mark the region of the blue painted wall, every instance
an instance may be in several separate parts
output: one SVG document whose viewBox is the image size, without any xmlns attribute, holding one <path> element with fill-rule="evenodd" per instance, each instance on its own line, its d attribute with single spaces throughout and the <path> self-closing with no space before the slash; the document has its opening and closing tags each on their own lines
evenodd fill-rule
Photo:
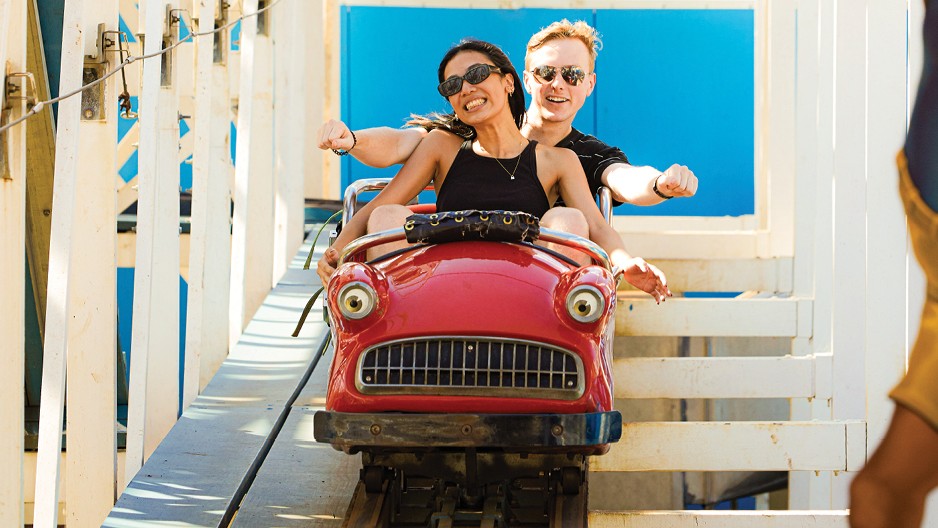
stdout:
<svg viewBox="0 0 938 528">
<path fill-rule="evenodd" d="M 528 36 L 549 23 L 562 18 L 585 20 L 599 30 L 605 43 L 597 62 L 597 87 L 573 125 L 623 149 L 634 164 L 650 164 L 662 169 L 675 162 L 689 165 L 701 180 L 700 192 L 691 200 L 676 200 L 651 208 L 620 206 L 616 214 L 733 216 L 754 213 L 754 147 L 753 14 L 751 10 L 568 10 L 534 9 L 509 10 L 364 7 L 343 7 L 342 20 L 342 117 L 354 129 L 376 126 L 401 126 L 409 114 L 449 110 L 448 104 L 436 91 L 438 62 L 448 48 L 468 35 L 493 42 L 503 48 L 520 71 Z M 397 169 L 372 169 L 349 158 L 343 159 L 343 186 L 356 179 L 393 176 Z"/>
</svg>

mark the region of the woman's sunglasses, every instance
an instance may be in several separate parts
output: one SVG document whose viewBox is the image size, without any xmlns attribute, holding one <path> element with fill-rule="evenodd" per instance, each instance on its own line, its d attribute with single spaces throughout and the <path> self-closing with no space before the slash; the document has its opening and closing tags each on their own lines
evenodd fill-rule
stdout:
<svg viewBox="0 0 938 528">
<path fill-rule="evenodd" d="M 447 98 L 458 93 L 462 88 L 464 80 L 472 85 L 476 85 L 487 79 L 491 73 L 502 73 L 501 69 L 495 66 L 487 64 L 477 64 L 470 67 L 462 77 L 453 75 L 438 85 L 438 90 L 441 95 Z"/>
<path fill-rule="evenodd" d="M 585 71 L 581 68 L 577 66 L 562 66 L 560 70 L 561 77 L 569 84 L 573 86 L 577 86 L 585 79 L 586 75 Z M 549 83 L 553 81 L 557 72 L 557 67 L 553 66 L 546 65 L 535 67 L 531 71 L 536 81 L 541 84 Z"/>
</svg>

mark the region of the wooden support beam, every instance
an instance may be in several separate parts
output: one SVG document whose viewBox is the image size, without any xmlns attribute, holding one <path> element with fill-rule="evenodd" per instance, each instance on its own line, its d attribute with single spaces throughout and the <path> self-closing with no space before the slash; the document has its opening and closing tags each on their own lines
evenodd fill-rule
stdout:
<svg viewBox="0 0 938 528">
<path fill-rule="evenodd" d="M 889 423 L 894 406 L 886 395 L 906 370 L 906 318 L 919 318 L 917 311 L 899 318 L 907 304 L 906 291 L 895 284 L 906 284 L 907 232 L 904 210 L 897 190 L 895 152 L 905 139 L 906 93 L 917 90 L 917 86 L 908 86 L 907 45 L 907 5 L 886 0 L 871 0 L 869 7 L 868 30 L 868 69 L 876 74 L 868 76 L 868 143 L 871 147 L 868 154 L 867 203 L 867 295 L 876 301 L 868 303 L 865 326 L 867 347 L 866 370 L 867 419 L 869 426 L 869 452 L 879 444 Z"/>
<path fill-rule="evenodd" d="M 4 468 L 5 475 L 0 481 L 0 526 L 24 526 L 24 448 L 25 360 L 25 307 L 26 269 L 24 255 L 26 240 L 25 210 L 26 206 L 26 124 L 22 123 L 0 134 L 0 226 L 0 305 L 0 373 L 0 416 L 4 416 L 0 428 L 0 467 Z M 0 120 L 0 126 L 18 118 L 26 112 L 24 100 L 7 98 L 26 95 L 28 84 L 23 78 L 6 77 L 8 73 L 26 72 L 26 2 L 22 0 L 0 0 L 0 104 L 0 110 L 7 119 Z M 7 94 L 9 83 L 20 88 L 16 94 Z"/>
<path fill-rule="evenodd" d="M 756 526 L 763 528 L 848 528 L 848 510 L 830 511 L 764 511 L 642 511 L 616 512 L 594 511 L 589 513 L 589 527 L 594 528 L 747 528 Z"/>
<path fill-rule="evenodd" d="M 695 358 L 631 358 L 617 359 L 613 362 L 616 398 L 815 398 L 815 362 L 820 361 L 829 361 L 830 357 L 786 357 L 717 357 Z"/>
<path fill-rule="evenodd" d="M 699 298 L 671 298 L 659 305 L 649 296 L 638 293 L 620 296 L 616 312 L 616 336 L 735 336 L 794 337 L 799 335 L 799 328 L 810 330 L 809 324 L 798 324 L 802 319 L 811 317 L 810 302 L 789 298 L 760 299 L 756 298 L 713 299 Z"/>
<path fill-rule="evenodd" d="M 796 0 L 775 0 L 766 2 L 764 6 L 765 18 L 765 54 L 762 85 L 762 130 L 758 137 L 762 144 L 761 148 L 762 158 L 758 170 L 763 171 L 760 181 L 764 182 L 766 189 L 767 212 L 765 228 L 769 231 L 766 248 L 760 248 L 760 256 L 793 255 L 795 212 L 794 198 L 796 157 L 795 140 L 795 54 L 791 51 L 796 48 Z"/>
<path fill-rule="evenodd" d="M 69 437 L 66 487 L 71 498 L 65 522 L 71 527 L 100 526 L 115 498 L 116 408 L 116 223 L 114 183 L 117 131 L 116 108 L 108 104 L 107 95 L 116 93 L 116 76 L 102 83 L 100 104 L 92 107 L 99 119 L 82 117 L 82 96 L 72 97 L 59 102 L 53 218 L 41 404 L 35 526 L 56 526 L 58 509 L 59 452 L 61 448 L 63 403 L 69 408 L 67 427 Z M 85 6 L 76 1 L 67 3 L 64 14 L 60 95 L 82 87 L 86 57 L 97 63 L 97 76 L 113 65 L 116 54 L 104 53 L 99 46 L 99 24 L 106 30 L 118 29 L 117 1 L 94 2 Z M 66 361 L 68 389 L 65 394 Z"/>
<path fill-rule="evenodd" d="M 188 405 L 207 384 L 228 353 L 228 312 L 217 308 L 228 306 L 229 292 L 231 237 L 229 176 L 231 168 L 228 146 L 230 120 L 228 90 L 228 34 L 223 32 L 212 37 L 201 37 L 197 44 L 196 97 L 194 128 L 192 225 L 189 264 L 190 274 L 188 296 L 184 408 Z M 198 2 L 199 33 L 213 30 L 216 20 L 227 21 L 227 12 L 216 12 L 219 3 L 211 0 Z"/>
<path fill-rule="evenodd" d="M 240 89 L 237 122 L 237 135 L 232 243 L 231 293 L 229 319 L 229 342 L 236 342 L 248 322 L 272 287 L 273 259 L 273 182 L 270 176 L 272 169 L 272 53 L 269 35 L 258 31 L 259 16 L 248 16 L 241 22 L 240 53 Z M 247 0 L 241 5 L 246 15 L 256 13 L 259 0 Z"/>
<path fill-rule="evenodd" d="M 55 131 L 51 109 L 31 118 L 26 128 L 27 138 L 26 164 L 29 175 L 26 182 L 26 220 L 27 254 L 40 331 L 44 333 L 48 280 L 55 151 Z M 44 101 L 51 97 L 36 3 L 27 1 L 28 36 L 27 55 L 27 70 L 33 73 L 36 81 L 37 99 Z"/>
<path fill-rule="evenodd" d="M 665 231 L 633 232 L 617 230 L 628 250 L 633 254 L 638 254 L 651 261 L 658 259 L 751 259 L 760 257 L 758 252 L 760 247 L 765 247 L 768 235 L 767 231 L 754 230 L 746 231 Z M 791 257 L 791 254 L 783 255 L 761 255 L 761 257 Z"/>
<path fill-rule="evenodd" d="M 725 258 L 701 259 L 655 259 L 654 264 L 666 274 L 669 288 L 674 292 L 742 292 L 749 291 L 772 292 L 790 292 L 792 288 L 792 258 L 780 257 L 778 258 L 755 259 L 739 258 L 735 259 Z M 635 290 L 628 282 L 622 281 L 619 286 L 621 290 Z"/>
<path fill-rule="evenodd" d="M 139 152 L 136 264 L 134 284 L 134 305 L 127 443 L 127 459 L 125 479 L 129 481 L 176 421 L 178 411 L 179 283 L 179 225 L 178 104 L 173 65 L 174 57 L 157 56 L 145 61 L 143 67 L 143 83 L 139 106 L 140 145 Z M 163 48 L 164 33 L 170 31 L 172 43 L 178 36 L 178 26 L 170 27 L 166 14 L 175 4 L 162 0 L 150 0 L 140 8 L 145 34 L 145 54 L 151 54 Z"/>
<path fill-rule="evenodd" d="M 302 36 L 307 30 L 307 21 L 303 16 L 305 9 L 300 2 L 288 2 L 271 8 L 269 13 L 273 25 L 272 38 L 275 68 L 274 77 L 274 171 L 275 186 L 274 207 L 273 270 L 272 283 L 276 284 L 285 273 L 303 240 L 304 232 L 304 174 L 308 171 L 305 162 L 305 153 L 312 142 L 317 126 L 295 116 L 306 114 L 306 106 L 315 103 L 306 97 L 307 86 L 304 82 L 308 65 L 306 50 Z"/>
<path fill-rule="evenodd" d="M 842 471 L 857 471 L 864 463 L 865 423 L 858 421 L 841 422 L 646 422 L 624 423 L 621 440 L 613 445 L 606 455 L 592 458 L 590 464 L 591 471 L 817 471 L 821 470 Z M 701 445 L 712 446 L 726 446 L 726 449 L 700 449 Z"/>
</svg>

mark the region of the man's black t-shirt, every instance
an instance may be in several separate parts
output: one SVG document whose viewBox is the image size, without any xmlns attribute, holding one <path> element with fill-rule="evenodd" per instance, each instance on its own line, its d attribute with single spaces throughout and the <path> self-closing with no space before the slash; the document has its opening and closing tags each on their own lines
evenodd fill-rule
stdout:
<svg viewBox="0 0 938 528">
<path fill-rule="evenodd" d="M 575 128 L 555 146 L 572 150 L 576 153 L 583 168 L 591 192 L 594 196 L 598 195 L 598 188 L 603 185 L 602 180 L 603 171 L 610 165 L 616 163 L 629 163 L 627 157 L 620 149 L 606 144 L 592 135 L 584 134 Z M 554 206 L 564 206 L 562 197 L 557 200 Z M 613 200 L 614 206 L 623 203 Z"/>
</svg>

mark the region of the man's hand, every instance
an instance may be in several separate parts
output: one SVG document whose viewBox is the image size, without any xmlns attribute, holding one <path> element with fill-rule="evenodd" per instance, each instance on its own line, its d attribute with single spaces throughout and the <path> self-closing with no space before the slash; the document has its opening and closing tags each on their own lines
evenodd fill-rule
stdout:
<svg viewBox="0 0 938 528">
<path fill-rule="evenodd" d="M 663 272 L 653 265 L 649 264 L 643 258 L 630 258 L 621 264 L 620 269 L 626 281 L 632 285 L 654 297 L 658 304 L 666 300 L 666 297 L 673 296 L 667 285 L 667 280 Z"/>
<path fill-rule="evenodd" d="M 318 262 L 317 267 L 317 273 L 321 280 L 323 287 L 327 285 L 330 278 L 335 271 L 337 265 L 339 254 L 337 250 L 329 246 L 322 257 Z"/>
<path fill-rule="evenodd" d="M 319 131 L 319 148 L 324 150 L 329 149 L 339 149 L 347 151 L 353 147 L 354 141 L 351 131 L 347 125 L 341 121 L 330 119 L 323 124 Z"/>
<path fill-rule="evenodd" d="M 683 165 L 674 164 L 658 176 L 656 180 L 657 184 L 657 189 L 666 196 L 675 197 L 690 197 L 695 195 L 698 187 L 698 179 L 688 167 Z"/>
</svg>

